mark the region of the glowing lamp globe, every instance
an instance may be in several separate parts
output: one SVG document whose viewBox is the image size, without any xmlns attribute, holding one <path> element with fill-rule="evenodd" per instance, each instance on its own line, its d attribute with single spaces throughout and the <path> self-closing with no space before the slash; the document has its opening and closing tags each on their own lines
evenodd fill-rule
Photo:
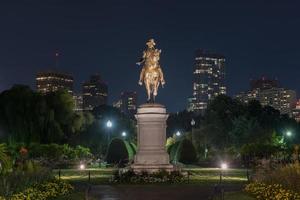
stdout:
<svg viewBox="0 0 300 200">
<path fill-rule="evenodd" d="M 228 165 L 226 163 L 222 163 L 221 165 L 221 169 L 225 170 L 228 169 Z"/>
</svg>

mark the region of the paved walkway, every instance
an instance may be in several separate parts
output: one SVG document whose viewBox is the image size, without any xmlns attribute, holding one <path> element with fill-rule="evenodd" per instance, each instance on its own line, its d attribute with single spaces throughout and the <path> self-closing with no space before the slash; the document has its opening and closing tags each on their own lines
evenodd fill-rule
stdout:
<svg viewBox="0 0 300 200">
<path fill-rule="evenodd" d="M 93 198 L 98 200 L 205 200 L 210 199 L 213 193 L 213 186 L 204 185 L 175 185 L 177 186 L 171 185 L 142 185 L 136 186 L 132 185 L 121 185 L 117 186 L 107 185 L 97 185 L 91 187 L 90 194 L 89 196 Z M 242 186 L 236 185 L 232 185 L 230 186 L 225 186 L 225 191 L 240 191 Z"/>
</svg>

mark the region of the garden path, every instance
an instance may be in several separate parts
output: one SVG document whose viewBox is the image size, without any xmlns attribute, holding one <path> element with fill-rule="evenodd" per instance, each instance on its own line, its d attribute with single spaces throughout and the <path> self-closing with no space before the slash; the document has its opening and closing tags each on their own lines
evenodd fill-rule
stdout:
<svg viewBox="0 0 300 200">
<path fill-rule="evenodd" d="M 210 199 L 213 193 L 213 186 L 209 185 L 117 185 L 95 185 L 91 187 L 90 195 L 93 199 L 102 200 L 197 200 L 205 200 Z M 241 185 L 228 185 L 224 187 L 226 192 L 233 191 L 241 191 Z"/>
</svg>

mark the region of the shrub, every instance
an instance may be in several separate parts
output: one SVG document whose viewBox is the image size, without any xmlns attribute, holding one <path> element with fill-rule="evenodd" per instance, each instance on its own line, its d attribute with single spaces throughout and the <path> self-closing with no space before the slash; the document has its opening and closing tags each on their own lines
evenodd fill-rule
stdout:
<svg viewBox="0 0 300 200">
<path fill-rule="evenodd" d="M 75 147 L 72 147 L 67 144 L 62 145 L 56 144 L 44 144 L 32 143 L 25 149 L 28 149 L 28 158 L 37 161 L 41 164 L 47 167 L 65 167 L 78 163 L 79 160 L 88 160 L 92 158 L 92 155 L 89 148 L 86 148 L 79 145 Z M 20 148 L 24 147 L 24 144 L 13 144 L 15 145 L 11 147 L 11 154 L 14 155 L 19 151 Z M 13 157 L 17 160 L 24 160 L 24 157 L 23 157 L 19 155 L 21 153 L 17 153 L 17 155 Z"/>
<path fill-rule="evenodd" d="M 142 184 L 146 184 L 151 183 L 149 184 L 156 183 L 180 183 L 184 181 L 184 176 L 178 171 L 166 172 L 168 171 L 163 170 L 153 173 L 149 173 L 145 171 L 144 171 L 140 173 L 136 173 L 132 170 L 129 170 L 123 173 L 117 170 L 114 174 L 113 182 L 116 183 L 125 183 Z"/>
<path fill-rule="evenodd" d="M 180 142 L 177 142 L 175 143 L 168 148 L 168 152 L 170 156 L 170 161 L 172 162 L 176 162 L 178 161 L 178 157 L 177 155 L 178 151 L 178 147 L 180 144 Z"/>
<path fill-rule="evenodd" d="M 65 195 L 69 193 L 73 190 L 73 187 L 69 184 L 65 182 L 56 180 L 52 180 L 54 181 L 47 182 L 42 184 L 36 185 L 33 187 L 28 188 L 22 192 L 15 194 L 10 197 L 11 200 L 26 200 L 30 199 L 45 200 L 47 199 Z"/>
<path fill-rule="evenodd" d="M 269 184 L 280 184 L 284 187 L 295 191 L 300 193 L 300 165 L 298 164 L 288 164 L 290 165 L 282 166 L 278 167 L 274 169 L 265 169 L 261 172 L 258 170 L 257 174 L 256 172 L 255 180 Z"/>
<path fill-rule="evenodd" d="M 131 146 L 131 145 L 121 139 L 117 138 L 116 138 L 112 140 L 109 146 L 106 158 L 107 163 L 112 164 L 123 164 L 128 163 L 129 159 L 133 159 L 134 151 Z"/>
<path fill-rule="evenodd" d="M 131 142 L 129 143 L 133 151 L 134 156 L 135 155 L 137 151 L 137 147 L 136 144 L 135 144 Z"/>
<path fill-rule="evenodd" d="M 278 184 L 273 184 L 269 185 L 264 183 L 263 183 L 256 182 L 248 184 L 245 188 L 245 191 L 249 193 L 259 200 L 267 200 L 265 199 L 274 200 L 300 200 L 300 194 L 292 191 L 292 190 L 285 189 L 282 185 Z"/>
<path fill-rule="evenodd" d="M 0 174 L 7 172 L 11 167 L 11 163 L 9 158 L 7 154 L 7 149 L 5 144 L 0 144 Z"/>
<path fill-rule="evenodd" d="M 178 157 L 178 161 L 185 164 L 191 164 L 197 162 L 197 155 L 196 150 L 194 146 L 191 141 L 187 139 L 183 139 L 180 143 L 180 144 L 177 151 L 178 151 L 177 155 Z"/>
<path fill-rule="evenodd" d="M 43 182 L 53 180 L 53 176 L 51 172 L 51 171 L 46 168 L 43 168 L 35 164 L 32 163 L 28 164 L 26 163 L 24 164 L 29 166 L 25 166 L 20 170 L 18 169 L 14 171 L 4 175 L 0 176 L 0 196 L 9 196 L 13 194 L 14 193 L 20 192 L 26 189 L 27 188 L 43 183 Z M 25 172 L 24 169 L 28 169 Z"/>
</svg>

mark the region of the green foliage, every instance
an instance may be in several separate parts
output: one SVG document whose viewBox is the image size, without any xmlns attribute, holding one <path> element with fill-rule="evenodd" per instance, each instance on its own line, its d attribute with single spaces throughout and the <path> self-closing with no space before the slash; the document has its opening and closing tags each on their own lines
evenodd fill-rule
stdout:
<svg viewBox="0 0 300 200">
<path fill-rule="evenodd" d="M 129 160 L 133 160 L 134 158 L 135 153 L 136 155 L 136 149 L 133 149 L 135 148 L 131 145 L 132 144 L 127 141 L 124 141 L 124 143 L 125 143 L 128 154 L 128 158 Z"/>
<path fill-rule="evenodd" d="M 176 140 L 174 137 L 171 137 L 167 138 L 166 144 L 166 148 L 168 152 L 171 151 L 169 150 L 171 146 L 175 144 Z"/>
<path fill-rule="evenodd" d="M 187 112 L 185 109 L 184 111 L 175 113 L 171 113 L 168 118 L 167 121 L 168 126 L 167 127 L 167 135 L 168 137 L 172 136 L 175 132 L 179 130 L 183 130 L 187 131 L 191 130 L 191 121 L 193 117 L 193 115 L 191 112 Z"/>
<path fill-rule="evenodd" d="M 264 200 L 268 199 L 275 200 L 285 200 L 283 199 L 290 200 L 299 200 L 300 198 L 300 194 L 293 191 L 285 188 L 280 184 L 268 184 L 256 182 L 246 185 L 245 190 L 245 191 L 249 193 L 258 200 Z"/>
<path fill-rule="evenodd" d="M 23 159 L 20 154 L 20 148 L 24 148 L 28 150 L 28 154 L 27 159 L 33 160 L 40 163 L 42 165 L 48 167 L 68 167 L 78 163 L 80 161 L 86 161 L 90 160 L 93 156 L 88 148 L 83 147 L 79 145 L 75 147 L 72 147 L 67 144 L 61 145 L 53 143 L 49 144 L 42 144 L 34 143 L 27 145 L 15 143 L 9 147 L 9 154 L 12 155 L 13 159 L 17 162 Z"/>
<path fill-rule="evenodd" d="M 173 130 L 181 130 L 184 132 L 188 131 L 187 136 L 192 140 L 197 152 L 199 159 L 205 162 L 210 161 L 214 162 L 224 158 L 225 156 L 232 160 L 228 161 L 236 161 L 240 156 L 240 151 L 244 155 L 257 155 L 265 157 L 275 156 L 283 150 L 290 149 L 291 145 L 300 141 L 300 127 L 298 123 L 287 115 L 280 115 L 279 111 L 269 106 L 263 106 L 257 101 L 251 101 L 246 105 L 234 99 L 223 95 L 220 95 L 210 102 L 204 115 L 192 116 L 196 123 L 195 127 L 191 131 L 190 118 L 187 112 L 177 113 L 172 115 L 172 119 L 168 120 L 168 127 L 177 127 Z M 282 141 L 283 136 L 287 130 L 293 132 L 294 136 L 290 138 L 286 138 Z M 209 150 L 205 154 L 205 149 Z M 170 148 L 169 153 L 173 152 Z M 254 157 L 248 157 L 249 160 Z M 263 152 L 265 147 L 266 151 Z"/>
<path fill-rule="evenodd" d="M 73 99 L 71 95 L 65 91 L 60 91 L 43 95 L 35 92 L 26 86 L 14 86 L 9 90 L 5 91 L 0 94 L 0 128 L 6 134 L 0 136 L 7 141 L 30 143 L 30 142 L 45 143 L 49 143 L 54 142 L 59 143 L 64 141 L 73 134 L 80 131 L 87 125 L 84 124 L 90 124 L 93 119 L 89 114 L 84 114 L 86 115 L 75 113 Z"/>
<path fill-rule="evenodd" d="M 19 193 L 15 194 L 10 197 L 11 200 L 26 200 L 31 199 L 46 200 L 52 198 L 57 198 L 55 197 L 66 195 L 70 193 L 74 188 L 68 183 L 61 181 L 56 180 L 52 180 L 52 181 L 42 183 L 42 184 L 35 185 L 34 187 L 30 187 Z"/>
<path fill-rule="evenodd" d="M 272 156 L 270 155 L 275 155 L 281 151 L 283 150 L 279 147 L 271 143 L 250 143 L 242 146 L 242 147 L 240 150 L 241 155 L 244 156 L 252 158 L 269 158 Z"/>
<path fill-rule="evenodd" d="M 78 135 L 73 135 L 71 142 L 74 145 L 80 144 L 86 146 L 90 148 L 92 153 L 98 157 L 103 158 L 107 151 L 107 135 L 110 134 L 111 138 L 118 138 L 123 131 L 126 131 L 127 134 L 126 139 L 127 141 L 134 142 L 136 137 L 136 131 L 135 122 L 115 108 L 107 105 L 103 105 L 95 108 L 92 112 L 93 119 L 93 123 L 88 126 L 87 125 L 83 131 Z M 106 126 L 106 121 L 111 120 L 113 125 L 109 130 Z M 85 119 L 89 119 L 86 116 Z"/>
<path fill-rule="evenodd" d="M 300 165 L 298 164 L 287 164 L 289 165 L 281 166 L 269 166 L 271 165 L 265 166 L 260 166 L 257 170 L 254 176 L 254 180 L 256 181 L 265 183 L 269 185 L 280 184 L 285 188 L 299 193 L 300 195 Z"/>
<path fill-rule="evenodd" d="M 137 151 L 137 147 L 136 144 L 135 144 L 132 142 L 129 143 L 131 147 L 134 154 L 135 155 Z"/>
<path fill-rule="evenodd" d="M 11 167 L 11 164 L 10 159 L 7 154 L 7 149 L 5 144 L 0 144 L 0 174 L 7 172 Z"/>
<path fill-rule="evenodd" d="M 180 163 L 189 164 L 193 164 L 197 162 L 197 154 L 194 146 L 191 141 L 187 139 L 184 139 L 180 141 L 180 145 L 178 146 L 177 153 L 177 159 Z"/>
<path fill-rule="evenodd" d="M 30 163 L 26 162 L 22 168 L 15 169 L 15 170 L 7 174 L 0 176 L 0 196 L 4 196 L 6 197 L 10 196 L 15 193 L 21 192 L 27 188 L 28 188 L 53 179 L 53 177 L 50 170 L 46 168 L 42 168 L 42 167 L 34 163 Z"/>
<path fill-rule="evenodd" d="M 191 142 L 191 141 L 187 139 L 184 139 L 177 142 L 176 142 L 168 148 L 168 154 L 169 152 L 171 162 L 177 163 L 178 162 L 186 164 L 192 164 L 197 162 L 197 154 L 194 146 Z"/>
<path fill-rule="evenodd" d="M 167 149 L 170 157 L 170 161 L 174 163 L 178 162 L 178 148 L 180 144 L 179 140 L 178 142 L 176 142 Z"/>
</svg>

